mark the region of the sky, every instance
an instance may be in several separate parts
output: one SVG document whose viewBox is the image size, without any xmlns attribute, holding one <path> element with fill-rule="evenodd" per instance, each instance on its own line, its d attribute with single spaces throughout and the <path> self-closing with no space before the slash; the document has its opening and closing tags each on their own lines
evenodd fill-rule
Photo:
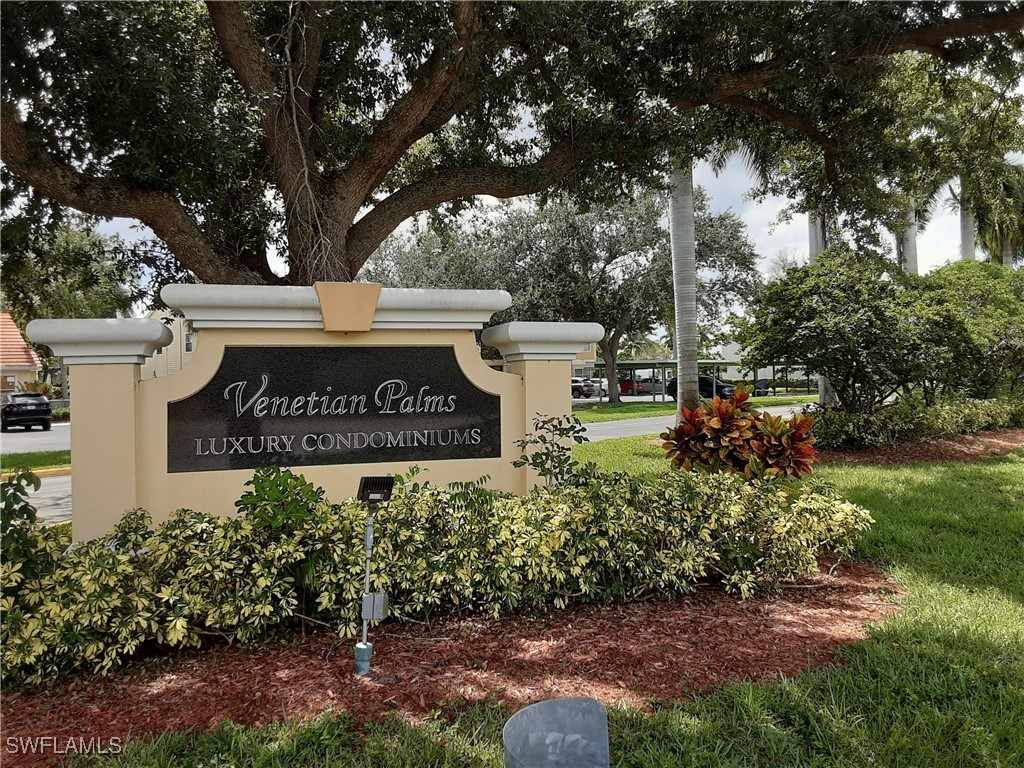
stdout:
<svg viewBox="0 0 1024 768">
<path fill-rule="evenodd" d="M 808 253 L 808 227 L 806 215 L 797 214 L 788 222 L 778 222 L 779 213 L 790 203 L 786 198 L 771 197 L 762 202 L 754 202 L 745 198 L 753 185 L 741 159 L 733 157 L 718 176 L 703 162 L 694 167 L 694 183 L 703 186 L 709 194 L 711 207 L 714 212 L 723 212 L 730 209 L 746 224 L 748 235 L 760 257 L 760 267 L 764 272 L 773 256 L 785 250 L 806 263 Z M 940 206 L 925 229 L 917 234 L 919 271 L 924 274 L 959 258 L 959 223 L 957 215 Z"/>
</svg>

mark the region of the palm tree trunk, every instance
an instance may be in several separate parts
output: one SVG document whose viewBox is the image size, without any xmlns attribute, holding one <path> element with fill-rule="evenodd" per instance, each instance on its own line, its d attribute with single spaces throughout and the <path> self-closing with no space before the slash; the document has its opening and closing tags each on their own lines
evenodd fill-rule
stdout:
<svg viewBox="0 0 1024 768">
<path fill-rule="evenodd" d="M 695 252 L 695 222 L 692 171 L 692 157 L 678 159 L 678 169 L 670 174 L 669 222 L 673 273 L 677 370 L 677 404 L 692 409 L 696 408 L 699 400 L 698 383 L 698 348 L 696 287 L 697 283 Z"/>
<path fill-rule="evenodd" d="M 900 237 L 900 244 L 901 264 L 906 272 L 912 274 L 919 274 L 917 246 L 917 226 L 915 210 L 915 201 L 911 200 L 907 213 L 905 227 Z"/>
<path fill-rule="evenodd" d="M 827 245 L 826 226 L 825 218 L 812 212 L 808 216 L 809 254 L 809 263 L 814 264 Z M 836 404 L 836 394 L 827 377 L 819 375 L 818 380 L 819 403 L 823 406 L 830 406 Z"/>
<path fill-rule="evenodd" d="M 961 247 L 960 260 L 976 260 L 976 229 L 973 205 L 971 200 L 967 198 L 961 181 L 960 208 L 960 225 Z"/>
<path fill-rule="evenodd" d="M 1003 266 L 1012 269 L 1014 262 L 1014 251 L 1013 244 L 1010 238 L 1007 237 L 1003 240 L 1001 253 Z"/>
<path fill-rule="evenodd" d="M 808 214 L 809 260 L 811 264 L 815 263 L 818 257 L 825 248 L 826 244 L 825 223 L 823 218 L 812 212 Z"/>
</svg>

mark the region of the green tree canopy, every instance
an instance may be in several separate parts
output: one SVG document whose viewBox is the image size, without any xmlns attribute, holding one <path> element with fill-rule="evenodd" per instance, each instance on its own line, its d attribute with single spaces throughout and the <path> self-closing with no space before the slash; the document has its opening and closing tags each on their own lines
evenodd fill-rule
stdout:
<svg viewBox="0 0 1024 768">
<path fill-rule="evenodd" d="M 125 246 L 119 238 L 102 236 L 95 232 L 90 221 L 79 217 L 72 217 L 54 228 L 34 227 L 25 215 L 11 218 L 4 222 L 0 236 L 3 246 L 0 256 L 0 271 L 3 275 L 0 306 L 10 314 L 23 333 L 28 322 L 37 318 L 105 318 L 129 315 L 135 300 L 146 292 L 137 285 L 134 274 L 143 257 L 135 248 Z M 39 355 L 43 368 L 42 375 L 63 391 L 64 369 L 49 347 L 29 342 Z"/>
<path fill-rule="evenodd" d="M 922 332 L 912 300 L 914 290 L 908 288 L 908 277 L 886 260 L 835 247 L 826 250 L 814 264 L 791 269 L 780 279 L 768 283 L 751 304 L 746 322 L 742 324 L 738 339 L 744 349 L 743 366 L 753 369 L 781 363 L 802 367 L 808 374 L 828 376 L 842 410 L 852 413 L 871 412 L 900 389 L 922 378 L 921 360 Z"/>
<path fill-rule="evenodd" d="M 745 366 L 758 367 L 783 361 L 829 378 L 838 398 L 838 407 L 849 413 L 867 413 L 878 408 L 897 392 L 919 390 L 930 403 L 937 395 L 987 397 L 1024 387 L 1024 275 L 1000 265 L 969 261 L 953 263 L 923 278 L 906 274 L 888 260 L 840 248 L 827 249 L 815 264 L 789 270 L 784 277 L 767 284 L 751 304 L 740 334 Z"/>
<path fill-rule="evenodd" d="M 892 55 L 916 49 L 952 67 L 983 60 L 992 71 L 1016 70 L 1024 13 L 1020 2 L 806 3 L 476 3 L 310 2 L 4 3 L 1 11 L 4 95 L 0 115 L 5 205 L 33 211 L 58 204 L 96 215 L 134 218 L 148 225 L 179 262 L 204 282 L 279 283 L 267 260 L 273 250 L 286 258 L 289 284 L 352 279 L 370 255 L 400 223 L 421 211 L 458 206 L 478 194 L 505 198 L 560 189 L 608 201 L 627 183 L 660 175 L 669 149 L 683 146 L 694 156 L 726 139 L 744 138 L 746 120 L 795 136 L 823 157 L 826 183 L 834 186 L 870 161 L 863 142 L 851 148 L 830 133 L 858 126 L 856 88 L 868 92 Z M 701 116 L 684 127 L 680 115 Z"/>
<path fill-rule="evenodd" d="M 511 317 L 532 320 L 598 322 L 607 330 L 600 346 L 612 381 L 622 341 L 627 335 L 648 334 L 657 324 L 671 324 L 672 277 L 664 218 L 665 199 L 657 193 L 582 209 L 567 198 L 551 199 L 543 208 L 507 205 L 476 211 L 464 220 L 394 237 L 368 262 L 364 277 L 395 287 L 505 288 L 513 295 L 513 307 L 496 321 Z M 704 326 L 717 326 L 736 305 L 745 302 L 758 286 L 757 256 L 741 221 L 733 212 L 711 213 L 706 192 L 696 190 L 696 211 L 700 236 L 696 253 L 702 279 L 699 308 Z"/>
<path fill-rule="evenodd" d="M 38 318 L 100 318 L 122 316 L 129 314 L 135 294 L 134 285 L 125 267 L 124 247 L 118 238 L 100 236 L 84 221 L 73 221 L 52 232 L 31 227 L 22 217 L 5 222 L 2 232 L 3 248 L 0 254 L 0 269 L 3 273 L 2 304 L 22 330 L 30 320 Z"/>
<path fill-rule="evenodd" d="M 943 326 L 947 331 L 946 339 L 956 339 L 957 345 L 947 378 L 952 388 L 975 397 L 987 397 L 1024 388 L 1024 273 L 996 264 L 968 261 L 960 261 L 944 266 L 924 278 L 924 302 L 930 306 L 943 308 L 950 314 Z"/>
</svg>

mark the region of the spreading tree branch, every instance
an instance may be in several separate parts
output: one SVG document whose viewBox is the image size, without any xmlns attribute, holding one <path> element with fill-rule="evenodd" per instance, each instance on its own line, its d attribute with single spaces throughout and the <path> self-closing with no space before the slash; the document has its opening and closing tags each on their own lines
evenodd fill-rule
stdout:
<svg viewBox="0 0 1024 768">
<path fill-rule="evenodd" d="M 838 145 L 836 141 L 818 128 L 813 122 L 800 115 L 764 102 L 738 95 L 716 99 L 713 103 L 729 106 L 754 115 L 763 119 L 783 126 L 803 135 L 823 148 L 824 153 L 826 177 L 830 184 L 836 183 L 839 177 L 837 163 Z"/>
<path fill-rule="evenodd" d="M 819 62 L 808 63 L 810 71 L 829 72 L 837 76 L 844 76 L 844 66 L 866 59 L 876 59 L 907 51 L 916 51 L 943 58 L 951 52 L 942 44 L 955 40 L 971 37 L 1020 32 L 1024 27 L 1024 8 L 1001 12 L 963 17 L 921 27 L 882 39 L 864 41 Z M 790 70 L 791 62 L 781 59 L 773 59 L 743 72 L 719 75 L 713 78 L 706 94 L 701 100 L 678 96 L 669 98 L 671 105 L 679 111 L 688 111 L 699 106 L 773 85 Z"/>
<path fill-rule="evenodd" d="M 345 215 L 353 219 L 360 205 L 397 164 L 408 149 L 418 140 L 448 122 L 467 97 L 452 98 L 453 88 L 457 81 L 469 46 L 483 28 L 476 2 L 453 2 L 450 13 L 456 36 L 454 41 L 439 44 L 431 54 L 421 76 L 417 78 L 409 90 L 398 99 L 376 125 L 365 150 L 354 157 L 342 173 L 349 198 Z"/>
<path fill-rule="evenodd" d="M 434 176 L 408 185 L 390 195 L 351 227 L 349 232 L 348 253 L 351 269 L 358 270 L 374 251 L 401 222 L 417 213 L 456 199 L 480 195 L 507 198 L 536 193 L 547 189 L 567 175 L 583 160 L 586 154 L 584 148 L 573 142 L 565 141 L 555 145 L 538 161 L 524 166 L 462 169 L 443 171 Z"/>
<path fill-rule="evenodd" d="M 150 227 L 175 255 L 182 265 L 206 282 L 259 284 L 265 282 L 261 276 L 220 253 L 205 235 L 187 210 L 171 192 L 150 188 L 121 178 L 99 178 L 87 175 L 53 158 L 33 136 L 19 116 L 17 107 L 5 101 L 0 108 L 0 158 L 21 180 L 35 189 L 38 193 L 63 205 L 97 216 L 135 218 Z"/>
<path fill-rule="evenodd" d="M 300 210 L 309 205 L 308 187 L 311 176 L 315 176 L 308 139 L 309 125 L 308 110 L 302 110 L 298 102 L 290 103 L 299 89 L 295 83 L 282 94 L 278 94 L 272 63 L 253 34 L 244 15 L 242 4 L 231 0 L 208 0 L 207 6 L 219 44 L 220 49 L 252 104 L 261 111 L 264 139 L 280 190 L 290 210 Z M 304 61 L 293 65 L 301 71 L 302 66 L 313 67 L 312 62 Z M 317 28 L 321 23 L 320 14 L 310 14 Z M 309 98 L 300 96 L 308 108 Z M 306 54 L 313 53 L 307 46 Z"/>
<path fill-rule="evenodd" d="M 802 116 L 762 101 L 758 101 L 746 96 L 728 96 L 716 100 L 712 103 L 727 105 L 791 129 L 805 136 L 821 146 L 835 146 L 835 141 L 816 126 L 813 122 Z"/>
<path fill-rule="evenodd" d="M 272 64 L 253 34 L 245 18 L 242 4 L 231 0 L 208 0 L 207 7 L 222 53 L 234 72 L 246 95 L 257 105 L 273 99 L 275 86 Z"/>
</svg>

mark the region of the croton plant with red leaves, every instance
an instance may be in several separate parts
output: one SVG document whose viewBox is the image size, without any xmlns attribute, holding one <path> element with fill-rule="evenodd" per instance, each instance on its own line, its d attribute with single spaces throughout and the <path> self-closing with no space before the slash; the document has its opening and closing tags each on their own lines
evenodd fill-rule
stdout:
<svg viewBox="0 0 1024 768">
<path fill-rule="evenodd" d="M 748 479 L 788 476 L 798 478 L 812 473 L 815 438 L 809 435 L 813 419 L 798 413 L 789 419 L 759 412 L 749 403 L 750 390 L 738 385 L 733 396 L 724 400 L 718 396 L 703 402 L 694 411 L 681 406 L 679 424 L 661 435 L 667 458 L 676 466 L 686 470 L 719 471 L 742 471 Z"/>
</svg>

